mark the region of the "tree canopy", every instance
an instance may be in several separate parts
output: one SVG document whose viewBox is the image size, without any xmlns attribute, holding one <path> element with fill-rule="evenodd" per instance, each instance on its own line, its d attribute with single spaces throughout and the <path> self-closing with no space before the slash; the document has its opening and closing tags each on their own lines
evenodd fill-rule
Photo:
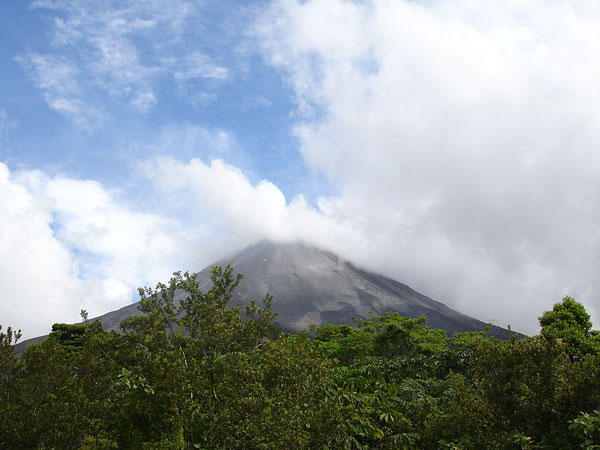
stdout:
<svg viewBox="0 0 600 450">
<path fill-rule="evenodd" d="M 572 359 L 579 358 L 584 355 L 591 354 L 597 354 L 600 350 L 600 340 L 597 331 L 593 331 L 590 316 L 586 311 L 583 305 L 572 298 L 566 295 L 561 302 L 555 304 L 552 310 L 544 312 L 539 318 L 539 322 L 542 328 L 541 335 L 548 339 L 555 340 L 562 340 L 567 344 L 569 353 Z"/>
<path fill-rule="evenodd" d="M 315 327 L 295 336 L 277 331 L 269 295 L 241 311 L 227 305 L 241 278 L 229 267 L 215 267 L 211 273 L 212 287 L 206 291 L 199 289 L 197 275 L 177 272 L 168 283 L 140 289 L 142 315 L 123 321 L 123 333 L 105 332 L 98 321 L 73 325 L 55 324 L 46 342 L 30 346 L 19 359 L 12 350 L 19 333 L 0 329 L 0 449 L 50 450 L 169 449 L 474 449 L 600 448 L 600 359 L 596 345 L 597 337 L 584 307 L 568 296 L 540 317 L 541 333 L 537 336 L 502 340 L 487 337 L 485 332 L 458 334 L 449 339 L 444 331 L 429 328 L 424 317 L 412 318 L 390 313 L 356 321 L 356 326 L 330 325 Z"/>
</svg>

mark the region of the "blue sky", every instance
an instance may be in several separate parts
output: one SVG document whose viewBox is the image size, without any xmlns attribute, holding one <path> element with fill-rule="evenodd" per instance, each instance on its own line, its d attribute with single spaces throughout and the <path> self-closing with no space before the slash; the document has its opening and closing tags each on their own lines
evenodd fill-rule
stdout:
<svg viewBox="0 0 600 450">
<path fill-rule="evenodd" d="M 0 284 L 0 322 L 23 329 L 27 337 L 47 332 L 53 321 L 76 321 L 81 307 L 95 316 L 135 300 L 135 287 L 163 282 L 175 270 L 197 270 L 259 239 L 305 240 L 333 251 L 361 266 L 387 274 L 440 301 L 477 318 L 530 333 L 537 331 L 537 316 L 566 294 L 576 297 L 598 319 L 600 284 L 596 276 L 600 259 L 600 156 L 598 152 L 600 93 L 600 7 L 583 1 L 433 1 L 267 0 L 254 2 L 178 0 L 7 0 L 0 3 Z"/>
<path fill-rule="evenodd" d="M 188 5 L 187 11 L 164 16 L 162 2 L 146 8 L 143 2 L 133 2 L 137 7 L 119 8 L 120 2 L 10 2 L 3 2 L 0 54 L 4 62 L 2 89 L 3 109 L 16 126 L 10 129 L 10 144 L 2 147 L 2 159 L 13 167 L 42 168 L 50 172 L 66 172 L 71 176 L 94 179 L 113 185 L 131 174 L 130 160 L 144 155 L 131 155 L 131 144 L 142 142 L 158 130 L 176 125 L 183 127 L 199 126 L 214 133 L 225 130 L 236 142 L 232 162 L 241 164 L 254 181 L 266 178 L 273 180 L 288 194 L 295 195 L 307 186 L 303 180 L 307 176 L 295 141 L 291 135 L 293 105 L 290 90 L 277 72 L 265 64 L 247 36 L 247 30 L 261 2 L 239 9 L 239 2 L 204 2 Z M 215 154 L 213 149 L 195 145 L 191 148 L 166 147 L 162 151 L 181 158 L 209 158 Z M 121 30 L 109 20 L 129 22 L 131 30 Z M 72 108 L 60 104 L 61 100 L 71 102 Z M 134 26 L 136 21 L 151 24 Z M 102 56 L 102 51 L 114 54 Z"/>
</svg>

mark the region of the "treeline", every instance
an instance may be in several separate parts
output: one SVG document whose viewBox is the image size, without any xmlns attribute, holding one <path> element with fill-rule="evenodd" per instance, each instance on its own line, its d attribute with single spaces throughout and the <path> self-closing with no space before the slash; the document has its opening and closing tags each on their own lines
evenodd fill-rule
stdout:
<svg viewBox="0 0 600 450">
<path fill-rule="evenodd" d="M 142 315 L 122 322 L 123 334 L 103 331 L 98 322 L 75 325 L 56 324 L 45 343 L 30 346 L 20 358 L 14 355 L 12 344 L 18 335 L 11 328 L 0 334 L 0 449 L 48 450 L 169 449 L 534 449 L 600 448 L 600 339 L 582 305 L 568 297 L 540 317 L 542 330 L 539 336 L 501 340 L 486 337 L 484 332 L 460 334 L 448 339 L 444 331 L 426 328 L 425 318 L 414 319 L 391 314 L 358 321 L 356 327 L 326 325 L 298 335 L 283 335 L 274 326 L 269 296 L 260 305 L 252 304 L 243 313 L 226 305 L 239 281 L 230 267 L 212 269 L 213 288 L 206 292 L 200 291 L 194 275 L 176 274 L 169 284 L 140 290 Z M 179 303 L 183 291 L 187 297 Z"/>
</svg>

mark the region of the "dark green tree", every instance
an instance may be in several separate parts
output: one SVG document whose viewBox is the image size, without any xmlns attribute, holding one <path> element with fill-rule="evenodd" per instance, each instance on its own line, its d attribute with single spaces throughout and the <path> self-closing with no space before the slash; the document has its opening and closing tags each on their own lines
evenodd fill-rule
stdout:
<svg viewBox="0 0 600 450">
<path fill-rule="evenodd" d="M 0 324 L 0 408 L 3 418 L 0 422 L 0 436 L 14 436 L 19 434 L 19 429 L 16 421 L 10 419 L 17 418 L 20 411 L 18 407 L 19 399 L 18 385 L 21 372 L 22 364 L 15 354 L 13 346 L 18 341 L 21 336 L 21 330 L 15 331 L 9 326 L 5 332 L 2 331 L 2 327 Z"/>
<path fill-rule="evenodd" d="M 121 323 L 121 328 L 137 343 L 134 354 L 135 364 L 122 374 L 121 379 L 129 386 L 134 387 L 127 396 L 131 410 L 138 410 L 136 424 L 159 422 L 164 426 L 160 429 L 154 428 L 155 436 L 145 443 L 146 447 L 183 449 L 191 442 L 210 442 L 212 423 L 226 402 L 228 388 L 221 381 L 227 374 L 229 363 L 245 358 L 244 354 L 260 346 L 266 340 L 278 337 L 278 331 L 273 325 L 274 314 L 270 310 L 271 296 L 263 298 L 264 307 L 258 307 L 253 300 L 242 315 L 237 307 L 231 308 L 227 306 L 242 276 L 233 274 L 233 269 L 229 264 L 226 268 L 212 267 L 210 275 L 212 286 L 206 291 L 200 289 L 196 274 L 175 272 L 168 284 L 159 283 L 154 289 L 148 287 L 139 289 L 141 316 L 128 318 Z M 140 403 L 153 406 L 138 409 Z"/>
<path fill-rule="evenodd" d="M 0 330 L 0 406 L 4 420 L 0 421 L 0 450 L 111 450 L 282 449 L 470 449 L 599 448 L 600 358 L 596 345 L 600 333 L 594 331 L 584 307 L 568 297 L 540 317 L 543 332 L 538 336 L 504 340 L 486 337 L 486 332 L 459 334 L 448 340 L 444 331 L 429 329 L 423 319 L 389 314 L 356 321 L 356 327 L 327 325 L 296 335 L 280 334 L 274 327 L 269 295 L 261 308 L 253 302 L 244 311 L 227 306 L 241 278 L 229 267 L 212 269 L 210 289 L 201 290 L 196 275 L 175 273 L 169 283 L 141 289 L 140 316 L 123 321 L 124 333 L 106 332 L 98 321 L 74 325 L 56 324 L 46 342 L 30 346 L 20 358 L 14 355 L 13 346 L 20 333 Z"/>
<path fill-rule="evenodd" d="M 574 300 L 572 297 L 566 296 L 560 302 L 555 304 L 552 310 L 544 312 L 539 318 L 539 322 L 542 328 L 540 333 L 545 339 L 555 340 L 559 339 L 567 344 L 567 349 L 572 361 L 578 359 L 587 354 L 597 354 L 600 350 L 600 340 L 597 332 L 592 331 L 592 324 L 589 315 L 582 304 Z"/>
</svg>

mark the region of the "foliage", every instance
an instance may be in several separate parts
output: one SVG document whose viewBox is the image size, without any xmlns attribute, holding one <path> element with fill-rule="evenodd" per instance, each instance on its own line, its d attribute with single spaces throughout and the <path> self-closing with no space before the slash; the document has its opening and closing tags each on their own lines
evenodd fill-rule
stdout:
<svg viewBox="0 0 600 450">
<path fill-rule="evenodd" d="M 21 336 L 21 330 L 15 331 L 9 326 L 5 332 L 2 331 L 2 327 L 0 324 L 0 406 L 4 419 L 0 421 L 0 436 L 18 436 L 20 430 L 15 419 L 17 418 L 20 411 L 18 406 L 19 398 L 18 380 L 22 370 L 22 362 L 14 355 L 13 345 L 16 344 Z"/>
<path fill-rule="evenodd" d="M 587 449 L 596 449 L 600 448 L 600 410 L 595 410 L 590 413 L 583 413 L 571 421 L 571 425 L 568 427 L 572 430 L 580 448 Z"/>
<path fill-rule="evenodd" d="M 565 296 L 560 303 L 556 303 L 551 311 L 546 311 L 540 316 L 539 321 L 542 328 L 541 335 L 550 340 L 563 340 L 568 346 L 568 350 L 572 360 L 579 358 L 587 354 L 595 354 L 600 352 L 600 339 L 597 331 L 591 331 L 592 325 L 590 320 L 590 316 L 585 310 L 585 308 L 571 297 Z"/>
<path fill-rule="evenodd" d="M 0 421 L 0 449 L 54 449 L 58 450 L 167 449 L 469 449 L 600 448 L 600 357 L 594 347 L 599 339 L 583 307 L 569 297 L 541 316 L 541 335 L 505 341 L 487 337 L 485 332 L 457 334 L 449 340 L 443 330 L 428 329 L 424 318 L 412 318 L 390 313 L 356 321 L 356 326 L 325 325 L 297 335 L 283 335 L 275 328 L 270 296 L 266 296 L 261 307 L 254 302 L 243 311 L 227 306 L 240 279 L 229 266 L 211 270 L 211 287 L 203 292 L 195 274 L 175 273 L 169 283 L 141 289 L 140 315 L 122 322 L 123 333 L 105 332 L 99 322 L 90 322 L 82 310 L 82 325 L 55 324 L 46 342 L 30 346 L 20 359 L 12 351 L 20 332 L 0 330 L 0 405 L 5 420 Z"/>
</svg>

